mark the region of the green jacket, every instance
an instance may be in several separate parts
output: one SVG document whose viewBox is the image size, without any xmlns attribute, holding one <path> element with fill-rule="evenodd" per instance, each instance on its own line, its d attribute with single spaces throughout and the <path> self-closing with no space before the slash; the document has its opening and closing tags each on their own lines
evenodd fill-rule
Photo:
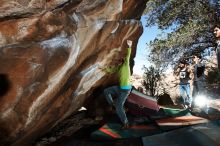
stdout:
<svg viewBox="0 0 220 146">
<path fill-rule="evenodd" d="M 130 69 L 130 62 L 131 48 L 128 48 L 127 50 L 127 54 L 125 58 L 124 59 L 124 63 L 121 65 L 114 67 L 105 68 L 107 69 L 105 70 L 107 73 L 111 73 L 118 72 L 119 78 L 120 87 L 123 89 L 131 89 L 130 76 L 131 76 Z"/>
</svg>

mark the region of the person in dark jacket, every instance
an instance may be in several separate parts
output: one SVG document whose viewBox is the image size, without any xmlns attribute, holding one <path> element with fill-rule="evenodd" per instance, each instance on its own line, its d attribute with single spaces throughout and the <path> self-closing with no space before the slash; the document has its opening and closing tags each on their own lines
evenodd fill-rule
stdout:
<svg viewBox="0 0 220 146">
<path fill-rule="evenodd" d="M 205 91 L 205 65 L 202 60 L 202 56 L 200 55 L 194 55 L 193 60 L 195 63 L 194 67 L 193 80 L 193 94 L 192 92 L 193 97 L 197 96 L 199 94 L 203 94 Z"/>
<path fill-rule="evenodd" d="M 214 29 L 214 33 L 217 40 L 216 43 L 217 41 L 216 53 L 217 57 L 218 69 L 220 74 L 220 25 L 216 25 L 216 27 Z"/>
</svg>

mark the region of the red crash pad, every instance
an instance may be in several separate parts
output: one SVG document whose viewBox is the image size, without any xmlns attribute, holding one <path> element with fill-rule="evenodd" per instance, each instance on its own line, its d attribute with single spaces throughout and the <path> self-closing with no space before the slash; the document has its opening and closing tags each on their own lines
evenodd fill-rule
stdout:
<svg viewBox="0 0 220 146">
<path fill-rule="evenodd" d="M 159 126 L 161 130 L 166 130 L 164 131 L 175 129 L 186 126 L 194 125 L 204 123 L 206 123 L 210 121 L 206 119 L 201 117 L 191 116 L 182 116 L 180 117 L 172 117 L 156 120 L 157 125 Z"/>
<path fill-rule="evenodd" d="M 157 101 L 154 97 L 148 96 L 136 90 L 132 90 L 129 96 L 128 97 L 127 102 L 132 103 L 137 105 L 141 108 L 147 108 L 155 111 L 159 111 L 159 105 L 158 107 Z"/>
<path fill-rule="evenodd" d="M 107 140 L 108 139 L 117 139 L 126 138 L 139 137 L 161 133 L 160 129 L 154 125 L 153 124 L 141 125 L 133 125 L 127 129 L 121 129 L 121 124 L 115 123 L 108 123 L 104 125 L 96 131 L 95 131 L 91 134 L 91 138 L 95 140 L 103 139 Z"/>
</svg>

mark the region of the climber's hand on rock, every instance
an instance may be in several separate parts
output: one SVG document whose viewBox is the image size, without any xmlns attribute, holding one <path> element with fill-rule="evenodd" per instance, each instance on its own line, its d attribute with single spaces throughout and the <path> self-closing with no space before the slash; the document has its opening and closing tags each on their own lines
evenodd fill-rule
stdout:
<svg viewBox="0 0 220 146">
<path fill-rule="evenodd" d="M 132 41 L 131 40 L 127 40 L 127 43 L 129 47 L 130 49 L 132 45 Z"/>
</svg>

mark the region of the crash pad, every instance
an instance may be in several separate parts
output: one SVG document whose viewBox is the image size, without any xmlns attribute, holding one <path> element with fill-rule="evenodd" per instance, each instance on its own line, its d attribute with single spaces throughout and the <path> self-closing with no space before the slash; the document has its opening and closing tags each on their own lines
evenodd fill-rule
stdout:
<svg viewBox="0 0 220 146">
<path fill-rule="evenodd" d="M 172 108 L 170 108 L 162 107 L 157 113 L 153 114 L 148 114 L 148 118 L 154 121 L 160 119 L 169 118 L 167 117 L 172 117 L 187 116 L 191 116 L 191 114 L 189 110 L 189 109 Z"/>
<path fill-rule="evenodd" d="M 190 116 L 191 115 L 189 109 L 184 109 L 170 108 L 162 108 L 166 115 L 174 117 L 180 116 L 184 116 L 189 115 Z"/>
<path fill-rule="evenodd" d="M 91 138 L 95 140 L 101 139 L 99 140 L 107 139 L 105 140 L 126 138 L 135 137 L 139 137 L 151 135 L 160 133 L 161 131 L 156 126 L 152 124 L 144 125 L 134 125 L 127 129 L 121 129 L 121 124 L 115 123 L 108 123 L 104 125 L 96 131 L 95 131 L 91 134 Z"/>
<path fill-rule="evenodd" d="M 175 117 L 171 117 L 160 119 L 155 121 L 160 128 L 162 130 L 166 130 L 164 131 L 171 130 L 187 126 L 203 123 L 206 123 L 210 121 L 204 118 L 190 115 L 191 116 L 185 116 Z"/>
<path fill-rule="evenodd" d="M 141 108 L 145 107 L 146 108 L 157 111 L 159 111 L 159 105 L 157 104 L 157 100 L 153 97 L 152 96 L 148 96 L 136 90 L 132 90 L 128 97 L 127 102 L 133 103 L 137 105 Z"/>
<path fill-rule="evenodd" d="M 145 146 L 219 146 L 220 144 L 220 140 L 219 142 L 220 137 L 219 130 L 220 132 L 220 127 L 219 122 L 208 122 L 208 123 L 196 125 L 175 130 L 159 134 L 151 136 L 144 137 L 142 138 L 143 144 Z"/>
</svg>

